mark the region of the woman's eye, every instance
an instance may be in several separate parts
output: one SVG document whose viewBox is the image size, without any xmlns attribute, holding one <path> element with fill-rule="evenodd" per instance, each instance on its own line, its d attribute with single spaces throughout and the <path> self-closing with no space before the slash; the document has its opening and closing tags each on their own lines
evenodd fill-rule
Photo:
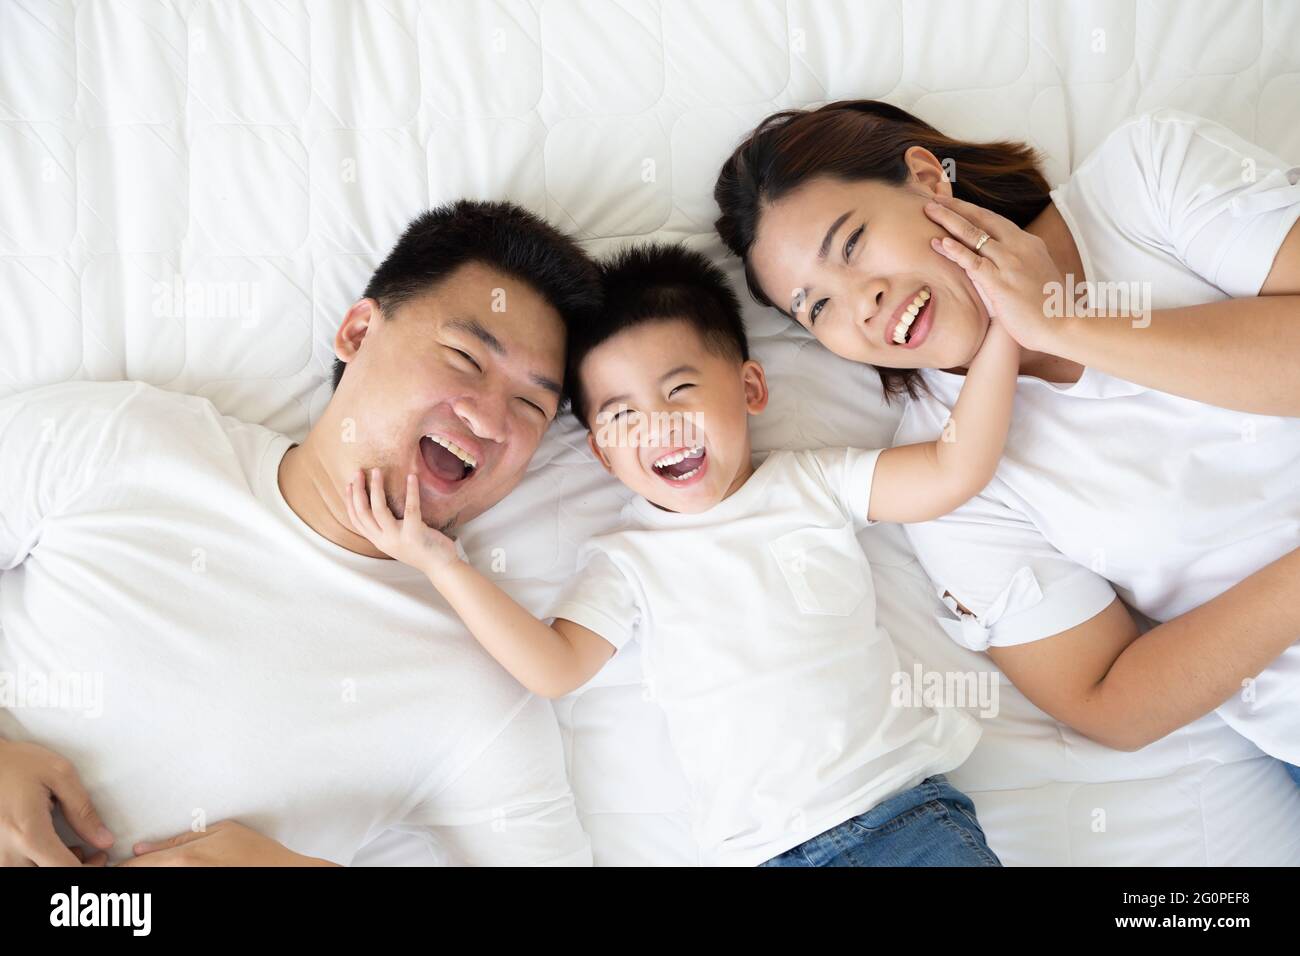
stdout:
<svg viewBox="0 0 1300 956">
<path fill-rule="evenodd" d="M 520 400 L 525 404 L 540 413 L 544 418 L 548 417 L 546 410 L 536 403 L 529 399 L 520 396 Z"/>
<path fill-rule="evenodd" d="M 810 325 L 814 323 L 821 312 L 825 304 L 828 300 L 824 298 L 817 301 L 809 312 Z"/>
<path fill-rule="evenodd" d="M 844 256 L 846 260 L 850 257 L 863 231 L 861 226 L 849 236 L 844 248 Z"/>
<path fill-rule="evenodd" d="M 670 398 L 676 393 L 681 390 L 693 387 L 693 383 L 685 383 L 674 387 L 668 394 Z"/>
</svg>

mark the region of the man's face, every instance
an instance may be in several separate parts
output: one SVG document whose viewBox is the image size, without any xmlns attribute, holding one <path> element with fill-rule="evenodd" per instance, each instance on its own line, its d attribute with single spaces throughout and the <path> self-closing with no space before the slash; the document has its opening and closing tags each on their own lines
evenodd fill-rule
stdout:
<svg viewBox="0 0 1300 956">
<path fill-rule="evenodd" d="M 446 531 L 484 512 L 517 485 L 557 410 L 564 363 L 565 330 L 557 311 L 527 284 L 483 264 L 467 262 L 427 292 L 400 305 L 391 316 L 366 299 L 351 309 L 336 337 L 336 352 L 349 366 L 331 403 L 338 403 L 340 487 L 360 469 L 384 468 L 385 496 L 395 516 L 403 516 L 406 475 L 413 471 L 418 475 L 424 521 Z"/>
</svg>

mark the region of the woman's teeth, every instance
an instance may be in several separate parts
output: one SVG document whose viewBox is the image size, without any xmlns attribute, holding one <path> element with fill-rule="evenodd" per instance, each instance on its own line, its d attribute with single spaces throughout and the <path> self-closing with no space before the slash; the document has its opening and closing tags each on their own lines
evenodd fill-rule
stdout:
<svg viewBox="0 0 1300 956">
<path fill-rule="evenodd" d="M 906 344 L 910 328 L 919 313 L 923 309 L 931 294 L 928 289 L 922 288 L 905 310 L 893 332 L 893 340 L 895 344 Z"/>
<path fill-rule="evenodd" d="M 440 436 L 430 434 L 425 436 L 435 443 L 446 449 L 458 458 L 472 471 L 476 467 L 476 461 L 472 455 L 453 442 Z"/>
</svg>

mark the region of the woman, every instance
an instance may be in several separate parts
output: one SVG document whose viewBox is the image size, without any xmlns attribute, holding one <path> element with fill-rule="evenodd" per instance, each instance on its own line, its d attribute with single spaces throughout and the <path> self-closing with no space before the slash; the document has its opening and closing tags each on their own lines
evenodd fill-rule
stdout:
<svg viewBox="0 0 1300 956">
<path fill-rule="evenodd" d="M 1135 750 L 1211 711 L 1300 775 L 1300 583 L 1300 171 L 1208 120 L 1169 110 L 1123 123 L 1060 187 L 1051 191 L 1024 144 L 957 142 L 899 108 L 875 101 L 850 101 L 769 116 L 725 162 L 715 190 L 720 236 L 742 260 L 753 296 L 785 312 L 836 354 L 877 368 L 887 393 L 907 400 L 896 442 L 922 441 L 942 433 L 965 371 L 992 319 L 1004 324 L 1022 347 L 1015 416 L 998 474 L 981 495 L 943 520 L 908 526 L 909 539 L 953 617 L 941 622 L 955 641 L 986 652 L 1023 693 L 1051 715 L 1104 744 Z"/>
</svg>

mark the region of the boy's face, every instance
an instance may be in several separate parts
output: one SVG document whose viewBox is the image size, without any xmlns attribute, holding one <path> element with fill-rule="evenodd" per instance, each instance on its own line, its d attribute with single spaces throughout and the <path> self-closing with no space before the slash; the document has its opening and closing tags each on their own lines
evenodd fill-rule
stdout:
<svg viewBox="0 0 1300 956">
<path fill-rule="evenodd" d="M 708 348 L 701 334 L 685 320 L 670 319 L 640 324 L 603 342 L 585 357 L 579 370 L 589 402 L 589 444 L 601 463 L 623 484 L 662 509 L 691 514 L 707 510 L 735 491 L 752 473 L 748 417 L 764 409 L 768 396 L 763 370 L 756 361 L 741 361 Z"/>
</svg>

